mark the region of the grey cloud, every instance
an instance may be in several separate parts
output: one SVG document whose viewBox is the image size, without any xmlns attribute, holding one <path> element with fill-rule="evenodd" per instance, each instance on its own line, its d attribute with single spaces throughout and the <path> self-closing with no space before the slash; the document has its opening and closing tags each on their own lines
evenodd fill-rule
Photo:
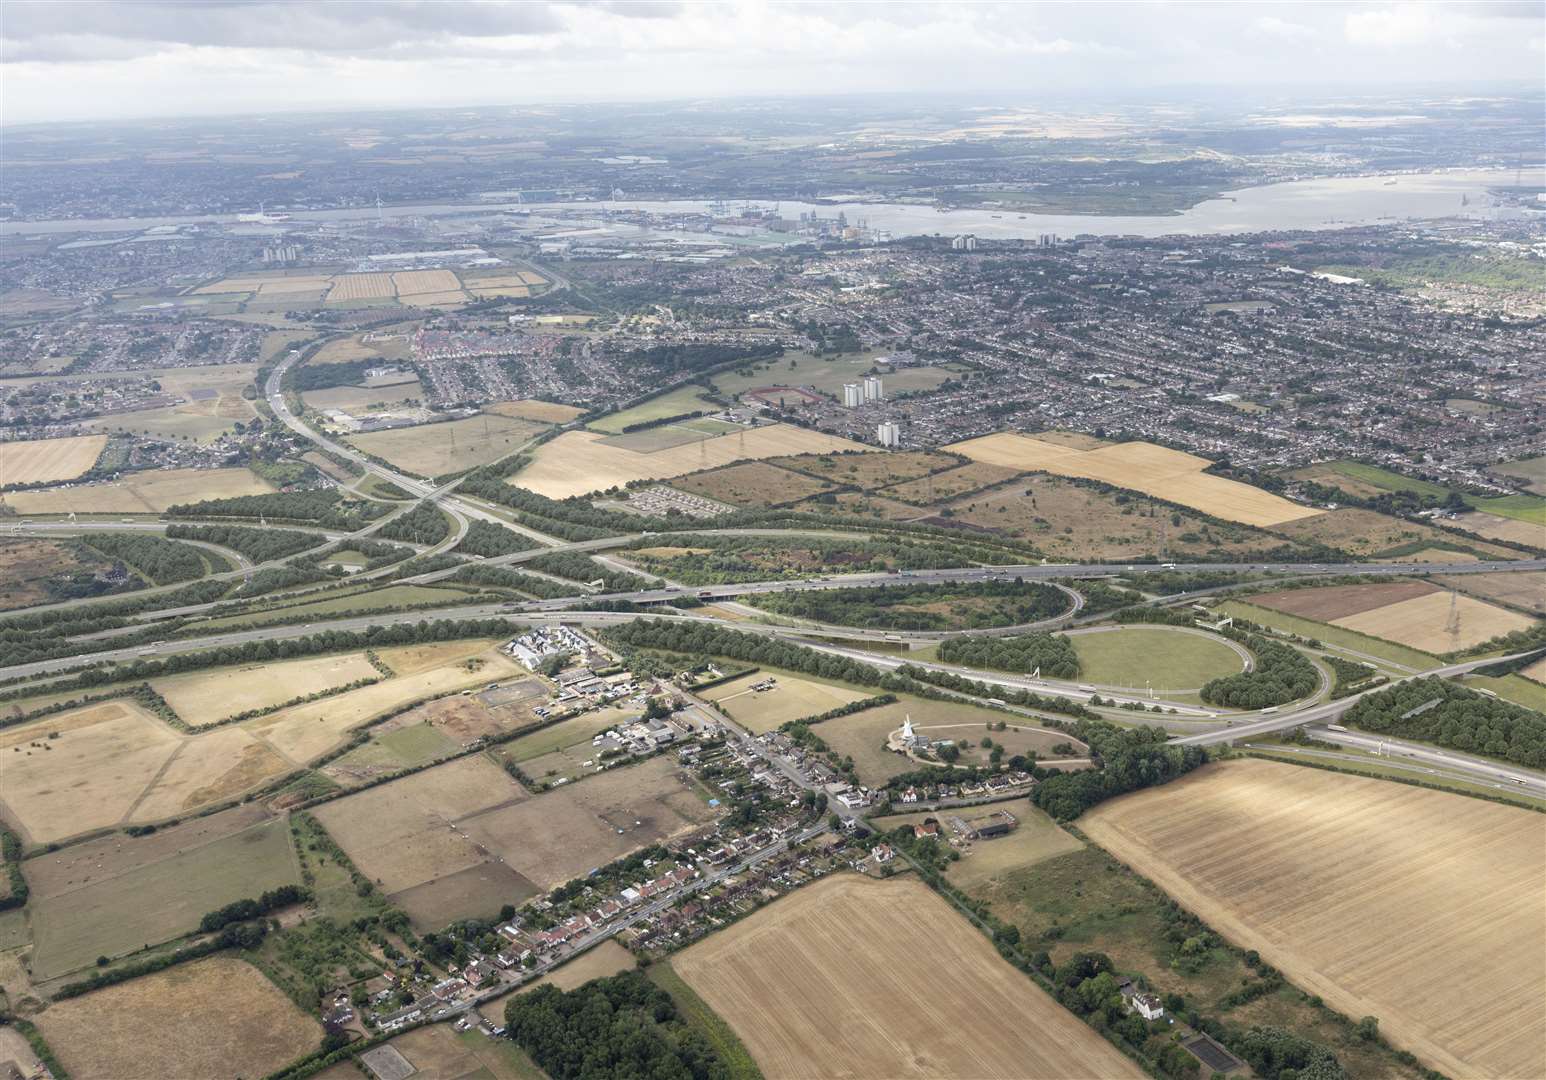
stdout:
<svg viewBox="0 0 1546 1080">
<path fill-rule="evenodd" d="M 6 0 L 3 28 L 3 58 L 10 62 L 115 59 L 148 53 L 169 45 L 298 50 L 335 54 L 370 55 L 467 39 L 531 36 L 561 33 L 569 26 L 562 11 L 595 7 L 617 15 L 641 18 L 671 17 L 679 8 L 671 3 L 435 2 L 431 0 L 309 0 L 300 3 L 293 0 L 83 0 L 71 4 L 45 0 Z"/>
</svg>

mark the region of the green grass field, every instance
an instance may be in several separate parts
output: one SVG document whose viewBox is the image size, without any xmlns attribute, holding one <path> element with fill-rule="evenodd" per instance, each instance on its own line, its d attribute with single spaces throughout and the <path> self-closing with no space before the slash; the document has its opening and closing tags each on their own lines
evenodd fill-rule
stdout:
<svg viewBox="0 0 1546 1080">
<path fill-rule="evenodd" d="M 277 885 L 300 882 L 299 869 L 285 820 L 276 819 L 163 860 L 36 902 L 32 920 L 36 944 L 33 961 L 34 977 L 47 980 L 92 965 L 99 955 L 112 957 L 172 939 L 196 929 L 202 915 L 238 899 L 253 897 Z"/>
<path fill-rule="evenodd" d="M 1442 498 L 1449 494 L 1449 488 L 1426 481 L 1409 477 L 1381 468 L 1354 461 L 1342 460 L 1326 463 L 1336 472 L 1385 491 L 1405 491 Z M 1493 498 L 1463 495 L 1466 504 L 1477 510 L 1524 522 L 1546 526 L 1546 498 L 1533 495 L 1520 494 Z"/>
<path fill-rule="evenodd" d="M 469 594 L 460 590 L 424 586 L 394 585 L 379 590 L 355 592 L 325 600 L 231 616 L 194 625 L 200 634 L 216 629 L 258 626 L 299 621 L 303 622 L 312 617 L 328 617 L 351 611 L 363 612 L 404 608 L 439 602 L 447 607 L 465 601 Z"/>
<path fill-rule="evenodd" d="M 586 713 L 514 740 L 505 748 L 504 755 L 508 760 L 517 763 L 529 761 L 553 752 L 584 743 L 588 744 L 596 734 L 637 718 L 639 714 L 635 711 L 609 708 Z"/>
<path fill-rule="evenodd" d="M 1216 611 L 1284 631 L 1319 640 L 1327 645 L 1369 654 L 1417 670 L 1423 670 L 1440 665 L 1437 657 L 1395 643 L 1357 633 L 1353 631 L 1241 602 L 1231 600 L 1220 605 Z"/>
<path fill-rule="evenodd" d="M 701 411 L 717 411 L 719 406 L 702 398 L 702 388 L 696 384 L 677 388 L 621 412 L 603 417 L 587 425 L 591 430 L 613 434 L 622 432 L 623 428 L 630 425 L 682 414 Z"/>
<path fill-rule="evenodd" d="M 1108 686 L 1121 686 L 1141 690 L 1151 685 L 1155 691 L 1197 690 L 1213 678 L 1239 673 L 1243 668 L 1242 658 L 1222 640 L 1174 630 L 1129 627 L 1116 630 L 1069 635 L 1081 662 L 1080 681 Z"/>
<path fill-rule="evenodd" d="M 806 353 L 794 353 L 754 366 L 749 376 L 738 370 L 724 373 L 713 380 L 717 389 L 728 396 L 737 396 L 749 390 L 770 385 L 803 386 L 839 398 L 843 384 L 860 380 L 885 353 L 874 351 L 828 359 L 816 357 Z M 957 373 L 944 367 L 925 366 L 901 369 L 882 377 L 884 391 L 888 396 L 901 392 L 934 389 Z"/>
<path fill-rule="evenodd" d="M 404 768 L 422 766 L 446 757 L 462 749 L 458 743 L 427 723 L 420 723 L 395 730 L 375 738 L 339 759 L 340 766 L 379 766 Z"/>
<path fill-rule="evenodd" d="M 1469 688 L 1490 690 L 1502 698 L 1527 708 L 1546 713 L 1546 686 L 1516 674 L 1512 674 L 1500 678 L 1475 675 L 1467 675 L 1462 683 Z"/>
</svg>

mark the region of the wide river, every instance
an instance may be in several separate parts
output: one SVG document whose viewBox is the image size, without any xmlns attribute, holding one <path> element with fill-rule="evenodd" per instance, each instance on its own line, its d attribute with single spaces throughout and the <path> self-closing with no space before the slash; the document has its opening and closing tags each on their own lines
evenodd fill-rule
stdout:
<svg viewBox="0 0 1546 1080">
<path fill-rule="evenodd" d="M 1304 180 L 1242 189 L 1174 215 L 1114 216 L 996 212 L 981 209 L 940 211 L 931 207 L 889 203 L 778 203 L 784 218 L 815 210 L 825 219 L 844 212 L 851 222 L 862 218 L 872 228 L 898 236 L 969 233 L 991 238 L 1034 238 L 1049 232 L 1066 238 L 1079 234 L 1157 236 L 1177 234 L 1209 235 L 1282 230 L 1314 230 L 1388 222 L 1427 220 L 1459 216 L 1483 217 L 1501 214 L 1487 193 L 1489 186 L 1514 183 L 1514 171 L 1458 171 Z M 157 226 L 205 223 L 237 224 L 237 214 L 146 218 L 84 219 L 0 222 L 0 236 L 138 231 Z M 296 211 L 289 216 L 294 223 L 365 221 L 379 215 L 390 218 L 484 214 L 517 208 L 515 203 L 483 202 Z M 573 210 L 640 209 L 664 213 L 706 211 L 711 203 L 696 200 L 626 201 L 609 202 L 526 204 L 526 209 Z M 1525 181 L 1538 184 L 1546 178 L 1546 169 L 1525 169 Z M 753 200 L 752 206 L 773 206 L 774 202 Z"/>
</svg>

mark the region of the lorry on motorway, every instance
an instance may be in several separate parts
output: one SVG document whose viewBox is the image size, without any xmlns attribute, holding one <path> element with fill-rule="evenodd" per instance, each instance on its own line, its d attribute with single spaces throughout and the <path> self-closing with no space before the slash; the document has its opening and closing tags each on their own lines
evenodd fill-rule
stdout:
<svg viewBox="0 0 1546 1080">
<path fill-rule="evenodd" d="M 1335 724 L 1326 725 L 1328 730 L 1338 732 L 1348 732 L 1349 730 L 1346 726 Z"/>
</svg>

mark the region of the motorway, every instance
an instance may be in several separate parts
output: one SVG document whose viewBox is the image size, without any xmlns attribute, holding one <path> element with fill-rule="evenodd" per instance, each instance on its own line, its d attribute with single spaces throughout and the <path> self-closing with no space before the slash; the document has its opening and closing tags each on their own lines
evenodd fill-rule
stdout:
<svg viewBox="0 0 1546 1080">
<path fill-rule="evenodd" d="M 1546 776 L 1525 768 L 1410 741 L 1346 730 L 1336 730 L 1323 725 L 1306 726 L 1305 733 L 1317 740 L 1338 745 L 1364 754 L 1342 754 L 1309 748 L 1275 744 L 1260 746 L 1249 743 L 1243 744 L 1249 747 L 1364 764 L 1370 764 L 1369 752 L 1389 761 L 1391 765 L 1435 777 L 1452 776 L 1487 784 L 1501 790 L 1513 790 L 1546 800 Z"/>
</svg>

